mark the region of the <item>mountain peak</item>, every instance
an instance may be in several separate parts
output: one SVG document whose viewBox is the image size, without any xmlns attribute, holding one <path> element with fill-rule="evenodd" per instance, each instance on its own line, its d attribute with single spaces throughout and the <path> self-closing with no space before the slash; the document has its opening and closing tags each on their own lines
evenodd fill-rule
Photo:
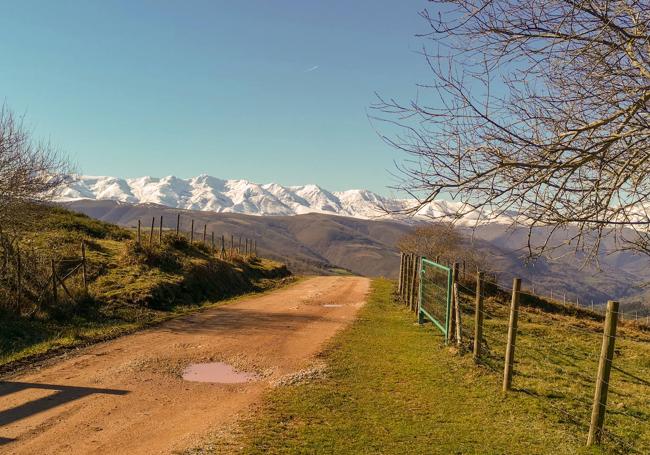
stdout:
<svg viewBox="0 0 650 455">
<path fill-rule="evenodd" d="M 315 184 L 296 186 L 283 186 L 276 183 L 259 184 L 243 179 L 224 180 L 206 174 L 202 174 L 185 180 L 172 175 L 160 178 L 147 176 L 127 179 L 109 176 L 77 176 L 59 193 L 58 200 L 64 202 L 86 199 L 95 200 L 110 200 L 132 203 L 153 203 L 175 208 L 206 211 L 240 213 L 254 215 L 294 215 L 310 213 L 331 214 L 366 219 L 384 218 L 391 217 L 388 213 L 403 211 L 414 204 L 413 200 L 390 199 L 365 189 L 354 189 L 343 191 L 331 192 Z M 460 206 L 458 202 L 435 201 L 419 210 L 417 217 L 423 219 L 447 216 Z M 476 216 L 468 216 L 468 220 L 476 221 Z"/>
</svg>

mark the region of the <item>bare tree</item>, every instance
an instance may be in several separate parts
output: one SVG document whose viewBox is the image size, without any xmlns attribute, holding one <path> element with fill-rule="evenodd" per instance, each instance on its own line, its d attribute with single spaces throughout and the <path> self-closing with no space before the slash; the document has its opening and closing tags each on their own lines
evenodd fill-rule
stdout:
<svg viewBox="0 0 650 455">
<path fill-rule="evenodd" d="M 489 270 L 489 266 L 482 261 L 480 252 L 471 245 L 470 239 L 464 236 L 462 232 L 451 223 L 438 222 L 416 226 L 411 233 L 405 235 L 398 241 L 398 247 L 402 252 L 411 253 L 444 263 L 464 262 L 466 269 L 471 271 L 482 270 Z"/>
<path fill-rule="evenodd" d="M 457 217 L 476 211 L 500 215 L 518 214 L 512 219 L 528 226 L 531 232 L 538 226 L 553 226 L 537 253 L 550 247 L 548 241 L 555 229 L 572 226 L 574 247 L 595 257 L 604 236 L 613 235 L 619 248 L 632 248 L 650 254 L 650 46 L 650 2 L 640 0 L 433 0 L 435 12 L 424 10 L 421 14 L 430 28 L 422 53 L 432 71 L 433 81 L 420 87 L 417 99 L 407 103 L 381 97 L 374 107 L 380 111 L 379 118 L 399 125 L 402 132 L 384 139 L 410 156 L 400 168 L 404 178 L 400 188 L 416 196 L 419 204 L 411 209 L 411 213 L 444 194 L 460 202 Z"/>
<path fill-rule="evenodd" d="M 57 189 L 65 183 L 69 172 L 68 162 L 61 156 L 50 143 L 34 141 L 21 119 L 16 117 L 10 110 L 3 106 L 0 110 L 0 227 L 5 232 L 12 229 L 17 225 L 27 220 L 30 208 L 34 203 L 43 202 L 51 199 Z"/>
</svg>

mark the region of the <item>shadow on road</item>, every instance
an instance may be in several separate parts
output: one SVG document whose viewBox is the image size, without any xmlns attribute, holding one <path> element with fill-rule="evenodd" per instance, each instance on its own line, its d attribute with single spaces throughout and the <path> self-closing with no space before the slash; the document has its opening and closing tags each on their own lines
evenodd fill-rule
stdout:
<svg viewBox="0 0 650 455">
<path fill-rule="evenodd" d="M 9 409 L 0 410 L 0 427 L 4 426 L 47 410 L 90 395 L 95 394 L 125 395 L 130 392 L 123 390 L 82 387 L 21 382 L 2 381 L 0 384 L 0 397 L 28 389 L 43 389 L 57 391 L 54 394 L 29 401 Z M 13 441 L 11 439 L 0 437 L 0 445 Z"/>
</svg>

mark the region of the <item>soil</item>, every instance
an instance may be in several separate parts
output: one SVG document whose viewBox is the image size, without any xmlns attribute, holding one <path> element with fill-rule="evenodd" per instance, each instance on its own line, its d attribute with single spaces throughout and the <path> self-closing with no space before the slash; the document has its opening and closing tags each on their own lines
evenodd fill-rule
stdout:
<svg viewBox="0 0 650 455">
<path fill-rule="evenodd" d="M 353 319 L 365 300 L 369 287 L 369 279 L 357 277 L 314 277 L 272 293 L 252 297 L 171 321 L 155 328 L 83 349 L 74 355 L 43 367 L 8 378 L 0 382 L 0 452 L 16 454 L 140 453 L 145 454 L 174 453 L 195 446 L 208 434 L 232 427 L 238 419 L 253 411 L 270 387 L 292 382 L 284 380 L 314 370 L 314 358 L 329 338 Z M 181 376 L 190 364 L 222 361 L 240 372 L 253 373 L 257 379 L 242 383 L 218 383 L 186 381 Z"/>
</svg>

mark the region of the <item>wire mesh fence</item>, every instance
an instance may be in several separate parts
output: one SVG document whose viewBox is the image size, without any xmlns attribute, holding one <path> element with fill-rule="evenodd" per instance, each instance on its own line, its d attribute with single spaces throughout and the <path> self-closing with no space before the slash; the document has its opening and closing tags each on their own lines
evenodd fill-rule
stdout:
<svg viewBox="0 0 650 455">
<path fill-rule="evenodd" d="M 514 372 L 512 390 L 536 398 L 540 412 L 552 418 L 576 427 L 576 442 L 585 441 L 590 428 L 603 339 L 604 317 L 601 312 L 553 301 L 527 290 L 518 292 L 517 299 L 521 299 L 518 316 L 516 347 L 513 364 Z M 606 411 L 606 424 L 599 434 L 608 451 L 616 453 L 650 453 L 650 334 L 634 321 L 619 321 L 616 335 L 611 374 L 605 384 L 608 391 L 603 402 L 598 402 Z M 451 318 L 447 312 L 447 332 L 450 340 L 458 342 L 459 353 L 470 353 L 474 347 L 477 319 L 481 325 L 478 359 L 479 366 L 491 372 L 498 381 L 504 372 L 509 323 L 511 290 L 490 277 L 477 286 L 477 276 L 469 273 L 454 279 L 451 273 Z M 441 321 L 445 270 L 433 267 L 422 260 L 420 275 L 420 307 L 436 319 Z M 458 317 L 454 322 L 454 300 L 458 301 Z M 616 311 L 617 316 L 623 316 L 623 311 Z M 457 329 L 449 325 L 457 324 Z"/>
<path fill-rule="evenodd" d="M 429 260 L 422 259 L 420 269 L 419 284 L 419 300 L 418 315 L 421 322 L 426 319 L 432 322 L 442 331 L 447 339 L 449 335 L 452 273 L 451 269 Z"/>
<path fill-rule="evenodd" d="M 540 405 L 556 412 L 563 419 L 581 429 L 583 435 L 589 429 L 604 326 L 601 321 L 568 315 L 548 313 L 542 309 L 525 305 L 519 308 L 513 389 L 538 398 Z M 622 453 L 647 453 L 650 449 L 650 381 L 643 378 L 650 378 L 650 336 L 636 331 L 634 327 L 622 328 L 617 336 L 613 372 L 608 382 L 607 425 L 603 432 L 603 439 L 616 451 Z M 484 318 L 481 363 L 499 374 L 504 369 L 509 307 L 493 294 L 484 293 L 483 318 Z M 474 333 L 476 287 L 459 282 L 459 305 L 466 316 L 461 322 L 468 350 Z"/>
</svg>

